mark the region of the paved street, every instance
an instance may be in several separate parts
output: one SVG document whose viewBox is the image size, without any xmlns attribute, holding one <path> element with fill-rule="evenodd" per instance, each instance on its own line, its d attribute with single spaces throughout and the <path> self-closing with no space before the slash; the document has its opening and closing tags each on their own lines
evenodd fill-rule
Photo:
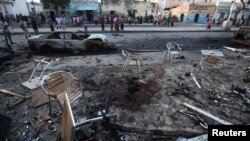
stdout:
<svg viewBox="0 0 250 141">
<path fill-rule="evenodd" d="M 216 26 L 209 30 L 206 29 L 206 25 L 202 24 L 187 24 L 175 23 L 177 24 L 173 27 L 171 27 L 160 25 L 145 24 L 135 25 L 130 25 L 126 24 L 124 30 L 124 32 L 224 32 L 221 27 L 222 26 Z M 94 33 L 102 32 L 101 30 L 101 26 L 100 24 L 98 25 L 90 24 L 88 27 L 88 32 Z M 84 27 L 75 27 L 69 26 L 71 27 L 66 27 L 66 30 L 71 31 L 84 30 Z M 40 27 L 39 30 L 40 33 L 47 33 L 51 31 L 49 27 L 47 26 L 43 27 Z M 20 34 L 23 33 L 20 27 L 15 26 L 13 29 L 16 34 Z M 105 25 L 105 31 L 103 32 L 110 32 L 110 25 Z M 32 28 L 28 28 L 29 32 L 33 33 L 33 29 Z M 237 29 L 234 27 L 232 27 L 231 31 L 235 31 Z M 56 26 L 55 29 L 56 31 Z"/>
<path fill-rule="evenodd" d="M 31 53 L 26 47 L 27 41 L 19 28 L 14 28 L 15 32 L 21 34 L 13 34 L 12 38 L 15 43 L 11 45 L 12 51 L 6 49 L 4 40 L 4 36 L 0 36 L 0 55 L 5 53 L 9 56 L 1 59 L 0 66 L 0 89 L 6 89 L 25 96 L 29 96 L 33 95 L 31 91 L 20 84 L 28 80 L 34 66 L 33 59 L 40 59 L 46 57 L 47 60 L 54 60 L 45 73 L 64 70 L 72 73 L 75 77 L 79 78 L 81 83 L 85 87 L 84 92 L 85 97 L 81 97 L 72 103 L 72 107 L 76 121 L 85 114 L 85 105 L 83 101 L 87 99 L 91 103 L 98 103 L 98 109 L 104 108 L 102 103 L 106 103 L 107 99 L 111 102 L 109 112 L 118 114 L 115 122 L 111 121 L 118 127 L 124 129 L 137 129 L 141 132 L 131 134 L 120 132 L 126 136 L 126 140 L 137 140 L 142 133 L 146 133 L 145 128 L 151 127 L 147 131 L 158 131 L 167 135 L 174 139 L 182 135 L 195 136 L 204 134 L 204 130 L 191 119 L 177 112 L 185 108 L 180 102 L 186 102 L 196 106 L 201 104 L 205 110 L 225 120 L 234 124 L 247 124 L 249 121 L 249 114 L 238 113 L 243 105 L 233 103 L 240 99 L 227 94 L 233 83 L 242 85 L 243 88 L 249 85 L 241 80 L 246 77 L 246 73 L 241 69 L 249 66 L 249 61 L 240 57 L 238 53 L 223 49 L 223 46 L 240 47 L 232 42 L 233 32 L 220 32 L 219 27 L 215 27 L 212 31 L 207 31 L 202 25 L 181 27 L 155 27 L 151 25 L 146 25 L 138 27 L 132 26 L 127 28 L 130 32 L 115 34 L 108 32 L 104 32 L 110 42 L 116 45 L 119 50 L 108 50 L 101 52 L 83 52 L 77 55 L 69 52 L 52 52 L 47 54 L 43 54 L 38 52 Z M 3 95 L 0 100 L 0 111 L 7 114 L 14 121 L 10 130 L 10 135 L 7 137 L 12 140 L 21 140 L 23 131 L 25 131 L 24 121 L 32 120 L 37 128 L 47 124 L 50 128 L 46 128 L 38 134 L 41 140 L 56 140 L 60 127 L 59 122 L 51 124 L 41 118 L 44 113 L 46 114 L 48 110 L 48 103 L 34 108 L 34 100 L 27 100 L 10 109 L 5 108 L 6 103 L 14 103 L 17 99 Z M 199 63 L 202 57 L 201 49 L 214 49 L 222 51 L 225 56 L 225 65 L 219 70 L 205 70 L 195 73 L 197 79 L 203 88 L 199 89 L 193 81 L 191 77 L 186 74 L 194 71 L 194 66 Z M 121 71 L 124 63 L 121 53 L 121 49 L 136 50 L 146 50 L 146 52 L 136 52 L 136 56 L 140 59 L 141 65 L 141 78 L 138 82 L 134 67 L 130 67 L 124 72 Z M 166 42 L 176 42 L 183 44 L 182 59 L 177 63 L 177 59 L 172 59 L 171 63 L 164 59 L 166 52 Z M 231 110 L 230 108 L 218 106 L 218 102 L 214 104 L 214 99 L 218 98 L 214 92 L 220 96 L 230 100 L 222 102 L 232 106 L 234 104 L 237 110 Z M 93 25 L 88 29 L 92 32 L 100 33 L 100 27 Z M 217 122 L 202 116 L 208 124 L 218 124 Z M 31 126 L 29 134 L 33 137 L 37 132 Z M 60 111 L 58 106 L 53 101 L 53 111 Z M 50 121 L 57 121 L 60 116 L 52 116 Z M 49 28 L 41 28 L 42 33 L 49 32 Z M 78 30 L 84 28 L 71 28 L 66 30 Z M 52 130 L 50 129 L 56 129 L 52 134 L 48 135 Z M 140 28 L 143 32 L 138 32 Z M 170 32 L 160 32 L 165 30 Z"/>
</svg>

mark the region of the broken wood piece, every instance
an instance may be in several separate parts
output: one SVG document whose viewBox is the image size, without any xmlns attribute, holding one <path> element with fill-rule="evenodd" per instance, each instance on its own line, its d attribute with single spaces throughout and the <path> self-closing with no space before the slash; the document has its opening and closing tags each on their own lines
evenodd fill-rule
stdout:
<svg viewBox="0 0 250 141">
<path fill-rule="evenodd" d="M 67 92 L 64 96 L 64 103 L 62 116 L 61 131 L 61 140 L 64 141 L 73 141 L 75 132 L 75 128 L 76 126 L 74 118 L 70 104 Z"/>
<path fill-rule="evenodd" d="M 209 113 L 201 109 L 189 104 L 185 102 L 184 101 L 183 105 L 189 108 L 202 114 L 206 116 L 215 120 L 216 121 L 225 125 L 231 125 L 233 124 L 224 120 Z"/>
<path fill-rule="evenodd" d="M 5 89 L 1 89 L 0 92 L 11 96 L 15 96 L 23 98 L 25 98 L 25 96 L 18 94 L 15 93 Z"/>
<path fill-rule="evenodd" d="M 34 123 L 30 118 L 29 121 L 34 130 L 37 131 L 37 129 Z"/>
<path fill-rule="evenodd" d="M 250 50 L 244 49 L 239 49 L 226 46 L 223 46 L 223 48 L 227 49 L 234 52 L 246 53 L 250 52 Z"/>
<path fill-rule="evenodd" d="M 199 89 L 200 88 L 201 88 L 200 84 L 198 82 L 193 73 L 191 73 L 191 76 L 193 80 Z"/>
<path fill-rule="evenodd" d="M 224 46 L 222 47 L 231 51 L 236 52 L 237 49 L 230 47 Z"/>
<path fill-rule="evenodd" d="M 246 59 L 250 58 L 250 56 L 245 56 L 242 58 Z"/>
<path fill-rule="evenodd" d="M 32 98 L 32 105 L 33 107 L 37 107 L 45 104 L 49 102 L 49 96 L 45 94 L 41 87 L 38 87 L 38 88 L 31 90 Z"/>
<path fill-rule="evenodd" d="M 11 109 L 12 108 L 25 101 L 30 98 L 31 98 L 31 96 L 27 96 L 27 97 L 22 98 L 18 100 L 11 104 L 7 103 L 9 104 L 6 104 L 7 108 Z"/>
</svg>

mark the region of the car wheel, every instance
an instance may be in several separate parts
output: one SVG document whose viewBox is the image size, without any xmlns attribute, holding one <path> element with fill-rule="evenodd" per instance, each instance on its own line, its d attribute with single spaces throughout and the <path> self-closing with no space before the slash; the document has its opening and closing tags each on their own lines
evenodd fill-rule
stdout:
<svg viewBox="0 0 250 141">
<path fill-rule="evenodd" d="M 100 49 L 100 47 L 96 45 L 92 45 L 90 48 L 91 51 L 94 52 L 98 52 Z"/>
<path fill-rule="evenodd" d="M 40 49 L 41 53 L 49 53 L 53 51 L 52 47 L 45 45 L 47 46 L 42 46 Z"/>
</svg>

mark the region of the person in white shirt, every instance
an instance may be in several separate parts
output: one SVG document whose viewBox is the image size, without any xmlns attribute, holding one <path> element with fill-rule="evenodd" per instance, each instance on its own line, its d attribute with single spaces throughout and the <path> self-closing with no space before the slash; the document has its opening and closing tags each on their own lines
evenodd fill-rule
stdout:
<svg viewBox="0 0 250 141">
<path fill-rule="evenodd" d="M 10 48 L 11 48 L 9 42 L 8 44 L 8 39 L 12 45 L 13 44 L 14 44 L 11 37 L 11 28 L 9 24 L 8 25 L 8 21 L 7 23 L 4 19 L 3 22 L 3 33 L 5 37 L 6 45 Z"/>
<path fill-rule="evenodd" d="M 61 25 L 61 19 L 62 21 L 61 17 L 57 16 L 56 18 L 57 26 L 57 31 L 59 28 L 60 30 L 62 26 Z"/>
</svg>

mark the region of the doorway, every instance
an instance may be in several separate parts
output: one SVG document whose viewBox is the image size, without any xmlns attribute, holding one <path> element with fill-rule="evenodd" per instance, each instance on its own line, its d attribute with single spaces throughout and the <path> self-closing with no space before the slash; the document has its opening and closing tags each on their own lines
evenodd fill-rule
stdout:
<svg viewBox="0 0 250 141">
<path fill-rule="evenodd" d="M 93 22 L 94 17 L 93 12 L 92 10 L 87 10 L 86 13 L 86 15 L 88 22 Z"/>
<path fill-rule="evenodd" d="M 183 22 L 184 16 L 184 14 L 181 14 L 180 18 L 180 22 Z"/>
<path fill-rule="evenodd" d="M 218 18 L 223 18 L 224 20 L 225 13 L 220 13 L 220 17 Z"/>
<path fill-rule="evenodd" d="M 199 19 L 199 14 L 196 14 L 194 19 L 194 23 L 197 23 Z"/>
<path fill-rule="evenodd" d="M 114 15 L 115 13 L 115 11 L 110 11 L 110 15 Z"/>
</svg>

